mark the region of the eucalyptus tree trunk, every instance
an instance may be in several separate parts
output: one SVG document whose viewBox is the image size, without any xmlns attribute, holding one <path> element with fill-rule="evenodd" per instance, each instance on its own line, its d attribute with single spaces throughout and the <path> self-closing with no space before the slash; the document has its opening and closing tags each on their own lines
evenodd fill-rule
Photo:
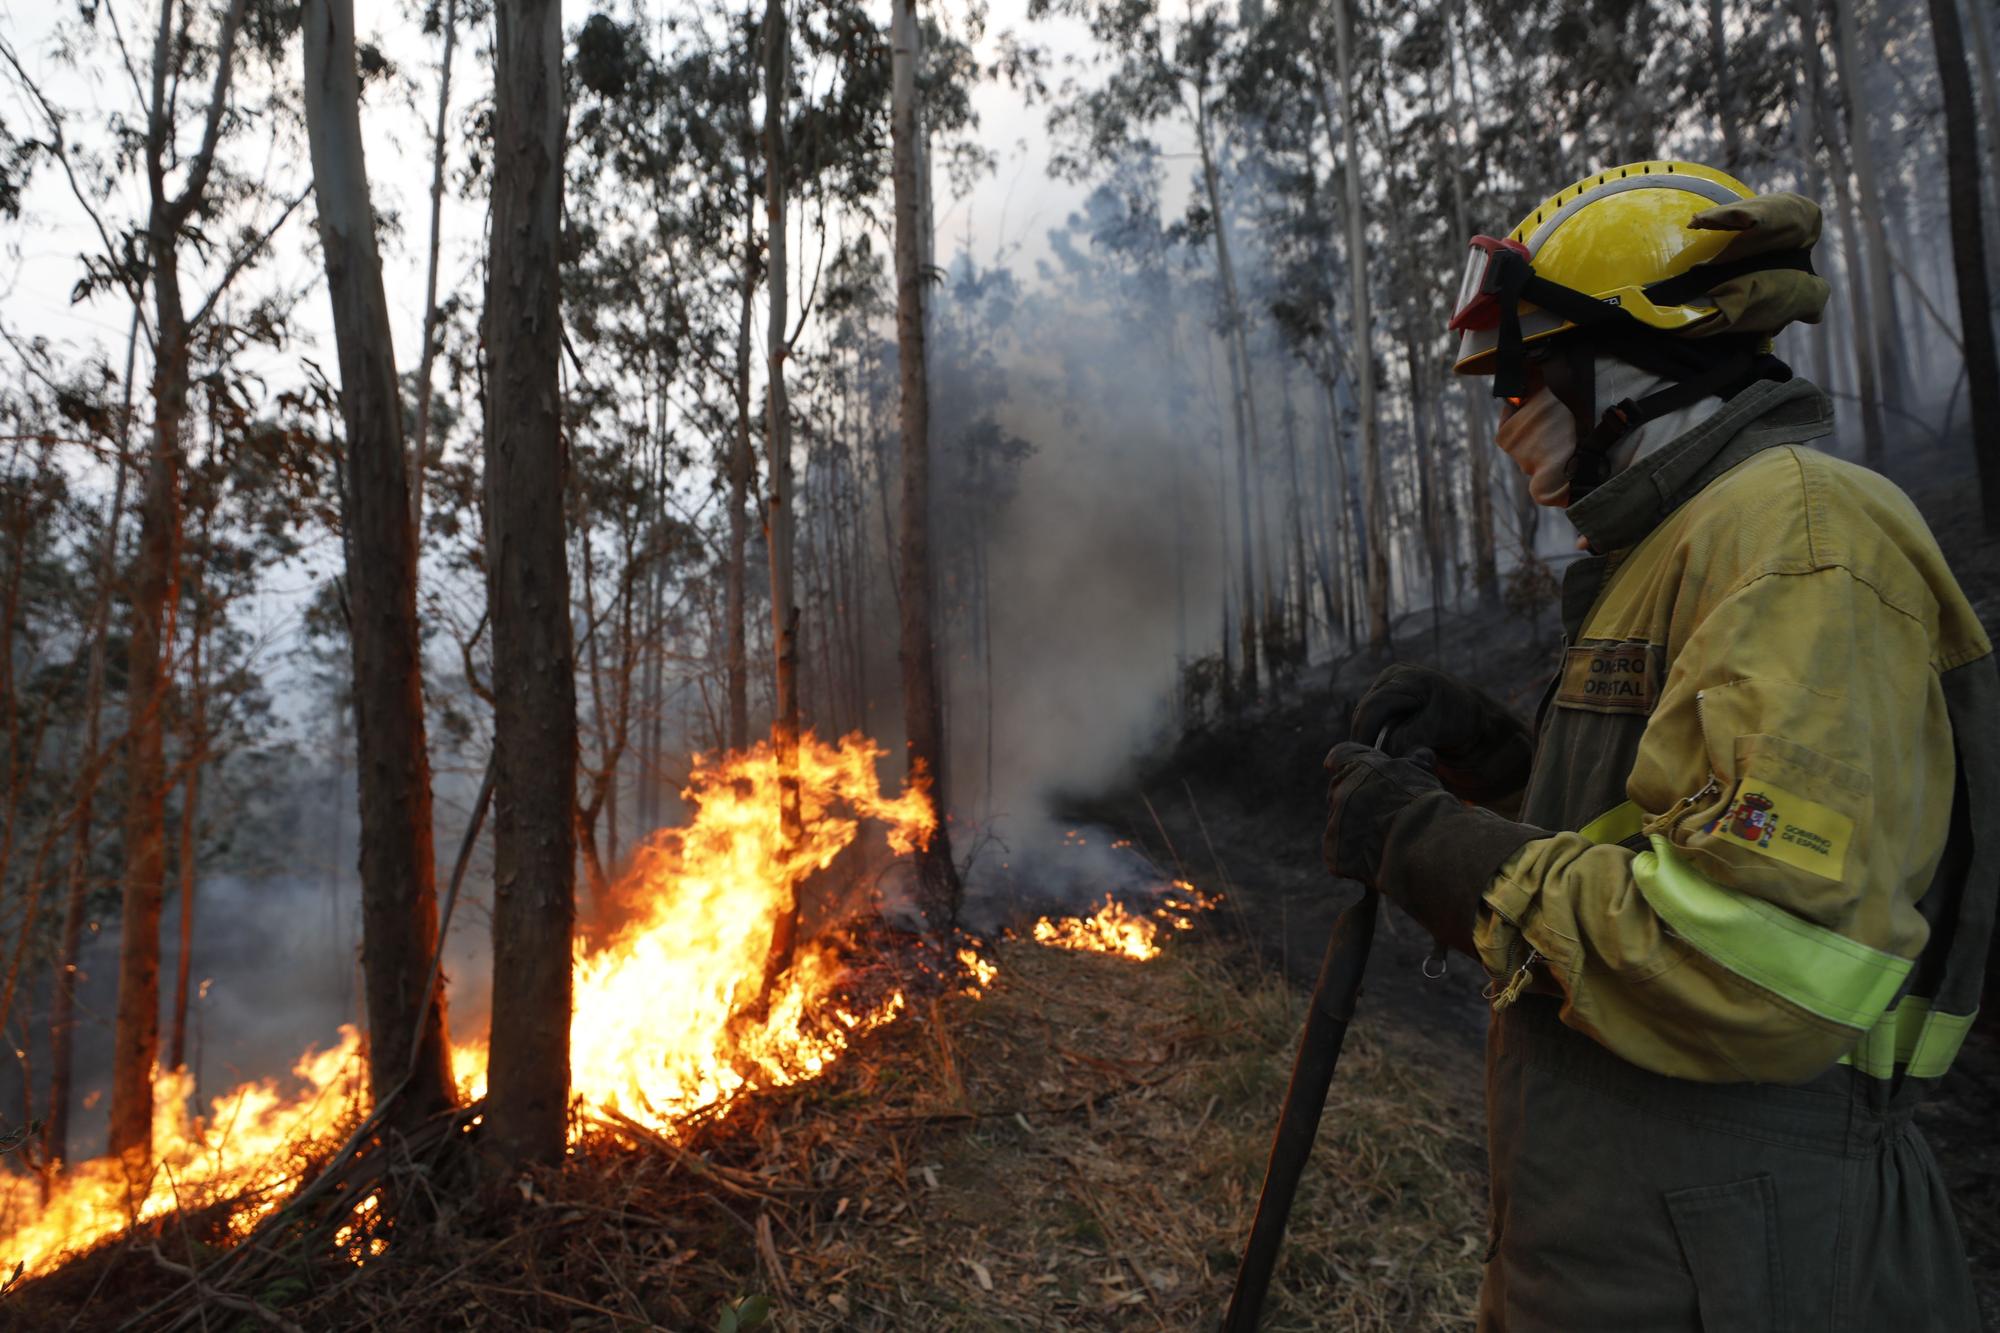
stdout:
<svg viewBox="0 0 2000 1333">
<path fill-rule="evenodd" d="M 73 1067 L 76 997 L 83 931 L 87 912 L 94 830 L 95 780 L 83 784 L 76 813 L 64 915 L 51 1006 L 50 1033 L 51 1069 L 43 1158 L 52 1168 L 69 1161 L 68 1134 Z M 83 708 L 85 732 L 83 753 L 94 757 L 99 751 L 107 632 L 129 476 L 129 441 L 132 410 L 132 383 L 140 310 L 135 304 L 128 341 L 112 499 L 107 512 L 90 619 L 88 660 Z"/>
<path fill-rule="evenodd" d="M 918 31 L 913 0 L 892 0 L 892 164 L 902 451 L 900 648 L 905 724 L 911 778 L 928 773 L 939 824 L 928 845 L 917 854 L 920 903 L 932 930 L 948 933 L 956 924 L 962 892 L 951 850 L 945 784 L 945 740 L 936 660 L 930 539 L 932 526 L 923 247 L 923 204 L 918 177 L 919 131 L 916 86 Z"/>
<path fill-rule="evenodd" d="M 1336 568 L 1340 561 L 1339 543 L 1340 521 L 1339 498 L 1334 487 L 1331 458 L 1333 435 L 1325 407 L 1326 397 L 1323 391 L 1316 400 L 1320 407 L 1314 414 L 1319 431 L 1319 446 L 1312 450 L 1312 466 L 1314 485 L 1314 509 L 1312 550 L 1329 639 L 1343 632 L 1343 583 L 1337 579 Z"/>
<path fill-rule="evenodd" d="M 785 372 L 788 309 L 787 194 L 788 160 L 785 131 L 790 45 L 785 0 L 767 0 L 763 31 L 765 111 L 764 128 L 768 272 L 766 443 L 770 475 L 765 530 L 770 569 L 775 697 L 773 733 L 781 772 L 781 816 L 783 836 L 789 846 L 803 836 L 796 761 L 800 730 L 798 629 L 800 613 L 796 604 L 791 419 Z M 775 920 L 759 1002 L 767 999 L 790 966 L 795 952 L 800 905 L 796 893 Z"/>
<path fill-rule="evenodd" d="M 1798 0 L 1806 84 L 1816 99 L 1817 116 L 1828 152 L 1842 239 L 1842 255 L 1850 303 L 1848 324 L 1862 417 L 1864 457 L 1869 466 L 1880 468 L 1885 456 L 1881 383 L 1874 339 L 1868 264 L 1863 261 L 1861 228 L 1858 222 L 1848 160 L 1826 98 L 1824 72 L 1818 39 L 1818 0 Z"/>
<path fill-rule="evenodd" d="M 207 697 L 202 663 L 209 610 L 197 580 L 197 603 L 191 629 L 187 689 L 190 709 L 183 740 L 182 804 L 177 864 L 179 882 L 178 903 L 178 948 L 172 1007 L 172 1022 L 167 1069 L 178 1070 L 186 1068 L 186 1025 L 190 985 L 196 896 L 201 778 L 206 759 L 206 719 Z M 204 536 L 213 511 L 204 514 Z"/>
<path fill-rule="evenodd" d="M 1797 80 L 1794 90 L 1797 108 L 1793 125 L 1797 152 L 1802 168 L 1802 183 L 1806 197 L 1819 203 L 1823 198 L 1823 180 L 1818 157 L 1821 133 L 1818 111 L 1817 84 L 1808 80 L 1816 76 L 1806 69 L 1807 59 L 1802 59 L 1796 76 Z M 1831 331 L 1824 323 L 1797 334 L 1810 340 L 1814 381 L 1823 388 L 1832 389 Z M 1809 58 L 1813 66 L 1819 64 L 1816 46 Z"/>
<path fill-rule="evenodd" d="M 1369 261 L 1366 239 L 1366 194 L 1361 180 L 1349 0 L 1333 0 L 1336 52 L 1342 96 L 1342 124 L 1346 128 L 1344 162 L 1347 231 L 1351 280 L 1352 342 L 1360 412 L 1363 482 L 1366 498 L 1365 562 L 1369 646 L 1375 651 L 1387 651 L 1390 641 L 1388 545 L 1389 541 L 1374 378 L 1373 327 L 1370 308 Z"/>
<path fill-rule="evenodd" d="M 1988 245 L 2000 254 L 2000 58 L 1996 58 L 1995 26 L 2000 24 L 2000 15 L 1992 4 L 1979 0 L 1971 0 L 1966 15 L 1971 36 L 1970 45 L 1976 57 L 1979 90 L 1984 109 L 1987 159 L 1985 177 L 1992 193 L 1986 218 Z"/>
<path fill-rule="evenodd" d="M 1946 129 L 1950 227 L 1966 369 L 1970 388 L 1972 436 L 1977 457 L 1986 532 L 2000 532 L 2000 358 L 1996 358 L 1993 316 L 1982 225 L 1976 115 L 1959 19 L 1954 0 L 1929 0 Z"/>
<path fill-rule="evenodd" d="M 434 133 L 427 265 L 421 353 L 417 374 L 417 401 L 414 430 L 409 443 L 409 504 L 412 526 L 421 541 L 425 467 L 429 445 L 433 395 L 432 375 L 435 358 L 439 314 L 437 291 L 441 243 L 441 214 L 444 191 L 451 81 L 455 49 L 458 0 L 447 0 L 441 17 L 444 41 Z"/>
<path fill-rule="evenodd" d="M 1716 118 L 1719 123 L 1723 144 L 1725 170 L 1736 172 L 1740 164 L 1740 137 L 1736 121 L 1735 100 L 1731 71 L 1723 0 L 1706 0 L 1707 32 L 1710 64 L 1714 81 L 1716 104 Z"/>
<path fill-rule="evenodd" d="M 1833 0 L 1837 34 L 1834 52 L 1845 112 L 1858 213 L 1867 243 L 1868 308 L 1872 318 L 1856 332 L 1870 340 L 1879 388 L 1887 402 L 1906 406 L 1907 378 L 1899 347 L 1902 336 L 1893 287 L 1892 255 L 1885 225 L 1885 207 L 1876 164 L 1868 98 L 1862 86 L 1861 23 L 1855 0 Z M 1878 466 L 1880 459 L 1870 459 L 1870 466 Z"/>
<path fill-rule="evenodd" d="M 418 554 L 402 428 L 402 407 L 359 122 L 352 0 L 307 0 L 303 14 L 306 118 L 340 373 L 342 418 L 347 437 L 342 476 L 342 526 L 353 662 L 362 899 L 362 965 L 368 1021 L 370 1086 L 378 1103 L 402 1089 L 391 1123 L 415 1123 L 454 1099 L 442 993 L 425 998 L 438 939 L 431 787 L 422 686 L 422 649 L 416 602 Z M 506 693 L 510 671 L 499 663 L 507 638 L 497 621 L 495 689 Z"/>
<path fill-rule="evenodd" d="M 577 728 L 564 503 L 567 470 L 560 425 L 560 256 L 564 130 L 561 15 L 558 0 L 499 0 L 495 12 L 494 180 L 485 333 L 490 359 L 485 486 L 487 566 L 492 620 L 495 723 L 493 975 L 507 980 L 494 989 L 485 1140 L 489 1174 L 504 1178 L 524 1162 L 556 1163 L 564 1155 L 569 1087 L 574 903 Z"/>
<path fill-rule="evenodd" d="M 1490 402 L 1490 381 L 1482 377 L 1463 377 L 1459 380 L 1465 406 L 1472 509 L 1474 580 L 1480 606 L 1491 609 L 1500 602 L 1494 516 L 1492 466 L 1495 449 Z M 1447 69 L 1448 105 L 1447 121 L 1452 127 L 1453 166 L 1450 174 L 1455 230 L 1468 243 L 1472 233 L 1465 178 L 1468 155 L 1458 132 L 1468 113 L 1459 96 L 1459 57 L 1461 6 L 1454 4 L 1448 31 L 1450 62 Z"/>
<path fill-rule="evenodd" d="M 154 294 L 154 425 L 140 502 L 139 546 L 130 579 L 131 621 L 127 651 L 128 725 L 118 1001 L 114 1031 L 108 1145 L 134 1179 L 151 1160 L 152 1082 L 159 1046 L 159 931 L 164 897 L 165 827 L 164 703 L 170 677 L 171 625 L 178 597 L 179 497 L 182 434 L 188 404 L 192 327 L 183 303 L 178 250 L 186 224 L 205 201 L 227 106 L 245 0 L 233 0 L 222 18 L 202 139 L 178 194 L 167 188 L 173 108 L 167 80 L 176 58 L 175 5 L 162 3 L 153 56 L 144 157 L 150 204 L 144 237 Z"/>
<path fill-rule="evenodd" d="M 1257 560 L 1264 549 L 1260 473 L 1248 359 L 1244 352 L 1242 321 L 1211 143 L 1205 90 L 1197 87 L 1195 120 L 1204 187 L 1209 203 L 1218 268 L 1222 288 L 1225 350 L 1228 362 L 1234 428 L 1238 452 L 1238 496 L 1242 586 L 1241 633 L 1243 660 L 1242 684 L 1246 697 L 1254 699 L 1259 690 Z M 1256 524 L 1252 520 L 1252 488 L 1256 493 Z M 1269 569 L 1266 557 L 1263 570 L 1268 591 Z"/>
<path fill-rule="evenodd" d="M 747 506 L 755 469 L 752 448 L 751 383 L 751 336 L 756 275 L 754 216 L 750 187 L 752 167 L 750 140 L 745 136 L 743 232 L 735 372 L 736 419 L 728 465 L 728 546 L 725 564 L 725 646 L 728 701 L 728 747 L 739 753 L 749 748 L 747 644 L 746 646 L 748 517 Z M 750 115 L 747 82 L 741 111 L 747 127 Z"/>
<path fill-rule="evenodd" d="M 1311 616 L 1310 581 L 1307 570 L 1306 495 L 1299 465 L 1298 426 L 1291 390 L 1291 366 L 1286 362 L 1281 379 L 1281 422 L 1289 484 L 1286 506 L 1287 537 L 1290 550 L 1292 588 L 1288 606 L 1296 624 L 1291 644 L 1296 661 L 1302 663 L 1309 657 Z"/>
</svg>

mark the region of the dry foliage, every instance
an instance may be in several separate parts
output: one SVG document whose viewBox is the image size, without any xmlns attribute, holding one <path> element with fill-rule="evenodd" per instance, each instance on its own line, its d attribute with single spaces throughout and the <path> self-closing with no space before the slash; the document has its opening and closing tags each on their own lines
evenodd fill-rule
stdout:
<svg viewBox="0 0 2000 1333">
<path fill-rule="evenodd" d="M 432 1141 L 399 1147 L 387 1183 L 436 1201 L 436 1219 L 400 1228 L 384 1256 L 355 1268 L 328 1239 L 352 1203 L 322 1210 L 254 1264 L 217 1263 L 197 1293 L 184 1262 L 214 1258 L 178 1220 L 80 1261 L 0 1304 L 14 1327 L 114 1327 L 160 1302 L 131 1326 L 148 1328 L 849 1330 L 1186 1329 L 1214 1325 L 1226 1301 L 1289 1069 L 1303 998 L 1216 939 L 1180 936 L 1151 963 L 1005 942 L 995 952 L 1001 974 L 985 995 L 944 994 L 873 1038 L 821 1082 L 749 1099 L 676 1146 L 633 1126 L 604 1126 L 584 1141 L 566 1171 L 522 1179 L 506 1198 L 473 1204 L 460 1145 L 473 1138 L 443 1121 Z M 1466 1328 L 1485 1240 L 1477 1152 L 1467 1111 L 1451 1103 L 1388 1016 L 1365 1012 L 1345 1055 L 1266 1313 L 1268 1330 Z M 352 1200 L 372 1186 L 360 1178 L 320 1196 Z"/>
</svg>

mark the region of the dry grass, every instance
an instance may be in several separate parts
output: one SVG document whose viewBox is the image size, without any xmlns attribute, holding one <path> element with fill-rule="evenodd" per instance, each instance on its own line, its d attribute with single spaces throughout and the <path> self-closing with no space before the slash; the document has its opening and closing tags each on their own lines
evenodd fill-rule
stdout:
<svg viewBox="0 0 2000 1333">
<path fill-rule="evenodd" d="M 1290 1065 L 1302 998 L 1276 981 L 1249 976 L 1225 943 L 1182 935 L 1149 964 L 1007 942 L 994 951 L 1002 972 L 987 995 L 944 994 L 874 1039 L 819 1084 L 758 1097 L 676 1147 L 630 1129 L 606 1129 L 583 1143 L 567 1171 L 538 1176 L 501 1200 L 468 1205 L 461 1163 L 431 1155 L 420 1172 L 442 1205 L 435 1222 L 403 1229 L 385 1257 L 355 1270 L 325 1242 L 333 1215 L 295 1232 L 282 1258 L 197 1300 L 143 1243 L 100 1254 L 91 1312 L 82 1271 L 69 1276 L 70 1299 L 50 1304 L 56 1288 L 0 1314 L 35 1315 L 34 1327 L 114 1327 L 138 1308 L 138 1286 L 183 1293 L 144 1327 L 407 1329 L 718 1329 L 729 1306 L 758 1294 L 772 1304 L 766 1328 L 797 1330 L 1189 1329 L 1214 1326 L 1226 1301 Z M 1417 1062 L 1384 1047 L 1383 1026 L 1366 1018 L 1350 1039 L 1265 1316 L 1268 1330 L 1466 1328 L 1484 1243 L 1482 1192 L 1467 1120 Z"/>
</svg>

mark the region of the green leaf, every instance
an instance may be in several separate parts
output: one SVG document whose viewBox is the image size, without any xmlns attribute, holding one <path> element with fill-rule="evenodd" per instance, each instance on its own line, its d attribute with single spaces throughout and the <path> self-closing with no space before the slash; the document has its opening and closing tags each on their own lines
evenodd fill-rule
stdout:
<svg viewBox="0 0 2000 1333">
<path fill-rule="evenodd" d="M 716 1333 L 744 1333 L 766 1326 L 771 1310 L 769 1298 L 764 1293 L 754 1293 L 738 1301 L 724 1305 L 718 1318 Z"/>
</svg>

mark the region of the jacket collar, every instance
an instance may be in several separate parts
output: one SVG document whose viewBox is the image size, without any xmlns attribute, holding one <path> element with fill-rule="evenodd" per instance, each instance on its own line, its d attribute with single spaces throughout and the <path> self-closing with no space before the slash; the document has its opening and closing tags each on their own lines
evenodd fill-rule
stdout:
<svg viewBox="0 0 2000 1333">
<path fill-rule="evenodd" d="M 1594 552 L 1610 552 L 1633 546 L 1708 483 L 1765 448 L 1808 441 L 1831 433 L 1834 424 L 1831 400 L 1818 387 L 1799 377 L 1784 382 L 1760 381 L 1729 400 L 1719 410 L 1664 447 L 1642 459 L 1566 509 L 1567 516 Z"/>
</svg>

